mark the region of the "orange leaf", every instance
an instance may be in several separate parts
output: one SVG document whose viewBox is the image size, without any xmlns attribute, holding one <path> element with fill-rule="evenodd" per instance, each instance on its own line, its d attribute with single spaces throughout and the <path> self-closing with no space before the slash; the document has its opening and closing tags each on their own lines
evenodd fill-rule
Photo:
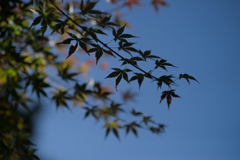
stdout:
<svg viewBox="0 0 240 160">
<path fill-rule="evenodd" d="M 106 70 L 108 67 L 108 63 L 106 62 L 102 62 L 100 66 L 101 66 L 101 69 Z"/>
</svg>

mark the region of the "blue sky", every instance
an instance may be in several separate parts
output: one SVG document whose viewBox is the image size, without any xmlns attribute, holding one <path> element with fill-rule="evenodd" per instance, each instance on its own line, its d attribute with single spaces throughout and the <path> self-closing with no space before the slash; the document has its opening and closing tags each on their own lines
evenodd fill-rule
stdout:
<svg viewBox="0 0 240 160">
<path fill-rule="evenodd" d="M 156 90 L 156 84 L 149 81 L 144 82 L 139 92 L 137 84 L 128 85 L 123 82 L 119 86 L 123 90 L 130 89 L 138 93 L 135 102 L 129 104 L 126 108 L 134 108 L 154 117 L 157 122 L 161 122 L 167 125 L 166 132 L 159 136 L 143 130 L 139 130 L 139 138 L 134 137 L 131 133 L 126 137 L 124 132 L 120 132 L 121 143 L 111 134 L 104 140 L 105 132 L 101 124 L 90 118 L 83 120 L 84 113 L 81 108 L 74 108 L 71 113 L 66 109 L 56 110 L 54 103 L 46 102 L 42 113 L 37 124 L 38 138 L 34 140 L 39 149 L 38 153 L 43 160 L 76 160 L 80 159 L 89 160 L 103 159 L 108 160 L 130 160 L 134 159 L 143 160 L 149 159 L 156 160 L 184 160 L 188 159 L 201 160 L 240 160 L 240 104 L 239 100 L 240 92 L 240 76 L 239 72 L 240 48 L 240 1 L 232 0 L 227 1 L 221 0 L 217 1 L 209 0 L 194 1 L 190 0 L 181 1 L 177 0 L 167 0 L 171 7 L 161 8 L 158 14 L 146 3 L 146 7 L 134 7 L 133 11 L 123 10 L 124 18 L 134 28 L 125 32 L 141 37 L 135 40 L 137 48 L 144 50 L 152 50 L 153 55 L 158 55 L 179 68 L 169 68 L 169 73 L 164 71 L 154 72 L 155 75 L 188 73 L 196 78 L 201 84 L 192 81 L 190 85 L 185 81 L 179 81 L 180 86 L 175 88 L 178 95 L 183 98 L 173 100 L 169 111 L 165 101 L 158 105 L 162 90 Z M 110 68 L 108 71 L 99 73 L 93 69 L 89 76 L 105 83 L 104 78 L 111 72 Z M 109 67 L 119 67 L 112 58 Z M 144 65 L 146 71 L 152 66 Z M 107 80 L 111 83 L 114 85 L 114 81 Z M 107 9 L 109 6 L 100 6 Z"/>
</svg>

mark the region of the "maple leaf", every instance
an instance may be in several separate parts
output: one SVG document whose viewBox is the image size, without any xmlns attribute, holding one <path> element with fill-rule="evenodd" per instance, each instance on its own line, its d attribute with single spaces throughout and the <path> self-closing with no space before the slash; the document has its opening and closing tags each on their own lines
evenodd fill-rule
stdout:
<svg viewBox="0 0 240 160">
<path fill-rule="evenodd" d="M 151 2 L 155 9 L 155 11 L 158 11 L 158 5 L 168 6 L 167 5 L 167 3 L 163 0 L 152 0 L 152 2 Z"/>
<path fill-rule="evenodd" d="M 172 101 L 172 97 L 178 98 L 182 98 L 180 96 L 176 95 L 174 91 L 176 90 L 170 90 L 168 91 L 163 91 L 162 94 L 160 101 L 160 103 L 166 98 L 167 100 L 168 110 Z"/>
<path fill-rule="evenodd" d="M 184 78 L 186 79 L 189 84 L 190 84 L 189 79 L 194 80 L 199 83 L 194 77 L 190 76 L 187 74 L 180 74 L 179 77 L 179 79 Z"/>
<path fill-rule="evenodd" d="M 141 6 L 142 5 L 144 5 L 138 0 L 126 0 L 128 1 L 123 4 L 124 5 L 128 6 L 129 9 L 132 10 L 132 6 L 133 4 Z"/>
</svg>

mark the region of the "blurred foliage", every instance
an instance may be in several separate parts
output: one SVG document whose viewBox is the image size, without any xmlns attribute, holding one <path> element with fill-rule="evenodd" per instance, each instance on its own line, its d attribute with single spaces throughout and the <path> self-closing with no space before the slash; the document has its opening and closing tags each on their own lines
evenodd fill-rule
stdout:
<svg viewBox="0 0 240 160">
<path fill-rule="evenodd" d="M 28 138 L 31 133 L 31 127 L 26 116 L 21 115 L 19 110 L 25 109 L 31 115 L 34 109 L 31 106 L 38 103 L 33 98 L 35 94 L 40 102 L 45 99 L 51 100 L 58 107 L 65 107 L 69 109 L 74 105 L 82 107 L 85 112 L 85 118 L 90 116 L 98 120 L 103 119 L 107 137 L 111 131 L 119 140 L 119 130 L 125 130 L 126 134 L 131 132 L 138 137 L 138 129 L 146 129 L 153 133 L 161 134 L 164 130 L 164 124 L 155 122 L 152 117 L 138 111 L 124 109 L 123 105 L 111 99 L 111 95 L 116 93 L 108 85 L 104 86 L 102 84 L 86 78 L 88 71 L 94 64 L 94 60 L 90 58 L 82 62 L 73 54 L 79 52 L 85 53 L 90 56 L 94 55 L 97 64 L 104 55 L 109 55 L 116 58 L 121 61 L 124 68 L 111 68 L 114 70 L 105 78 L 115 78 L 116 90 L 119 83 L 123 80 L 129 83 L 136 80 L 140 88 L 145 78 L 148 78 L 157 83 L 158 88 L 161 88 L 163 84 L 167 86 L 168 90 L 162 92 L 161 98 L 160 102 L 167 98 L 168 109 L 173 97 L 177 98 L 179 97 L 171 87 L 176 84 L 176 80 L 182 79 L 198 81 L 195 78 L 186 74 L 180 74 L 177 79 L 172 75 L 163 75 L 158 78 L 152 75 L 154 70 L 159 69 L 167 70 L 166 67 L 176 67 L 160 57 L 152 54 L 150 50 L 142 52 L 141 50 L 134 47 L 134 43 L 128 40 L 138 37 L 125 33 L 125 27 L 129 27 L 118 11 L 127 6 L 131 11 L 135 5 L 144 5 L 140 0 L 106 0 L 111 6 L 115 6 L 114 13 L 109 13 L 96 9 L 99 1 L 83 0 L 79 2 L 65 2 L 49 0 L 9 0 L 0 2 L 0 102 L 0 159 L 39 159 L 35 154 L 34 144 Z M 101 41 L 101 37 L 106 35 L 111 36 L 113 41 L 118 45 L 117 49 L 109 47 L 107 43 Z M 150 0 L 151 4 L 157 12 L 160 6 L 169 6 L 164 0 Z M 155 66 L 152 70 L 146 71 L 139 66 L 138 61 L 147 63 L 154 62 Z M 122 93 L 123 101 L 125 102 L 134 98 L 136 94 L 128 90 Z M 131 114 L 134 120 L 130 121 L 123 118 L 123 114 L 127 114 Z M 108 67 L 108 63 L 104 61 L 99 67 L 104 70 Z M 79 81 L 78 76 L 85 77 L 85 81 Z M 127 67 L 132 66 L 133 70 Z M 125 57 L 123 53 L 127 53 Z"/>
</svg>

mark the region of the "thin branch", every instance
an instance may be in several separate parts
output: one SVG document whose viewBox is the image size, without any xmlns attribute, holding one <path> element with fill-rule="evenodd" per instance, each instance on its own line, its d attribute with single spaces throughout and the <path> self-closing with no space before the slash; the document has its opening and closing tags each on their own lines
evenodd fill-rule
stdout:
<svg viewBox="0 0 240 160">
<path fill-rule="evenodd" d="M 97 38 L 92 38 L 97 42 L 99 42 L 105 47 L 117 55 L 117 56 L 126 61 L 134 67 L 146 74 L 148 77 L 152 79 L 153 78 L 158 79 L 158 78 L 145 71 L 137 66 L 127 59 L 126 59 L 119 54 L 111 48 L 106 44 L 102 42 L 102 41 Z M 90 35 L 91 35 L 87 28 L 87 27 L 82 26 L 75 21 L 61 10 L 57 5 L 52 2 L 52 0 L 49 0 L 50 3 L 61 13 L 67 18 L 73 22 L 71 23 L 73 23 L 79 27 Z"/>
</svg>

